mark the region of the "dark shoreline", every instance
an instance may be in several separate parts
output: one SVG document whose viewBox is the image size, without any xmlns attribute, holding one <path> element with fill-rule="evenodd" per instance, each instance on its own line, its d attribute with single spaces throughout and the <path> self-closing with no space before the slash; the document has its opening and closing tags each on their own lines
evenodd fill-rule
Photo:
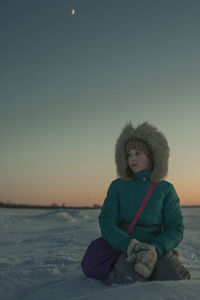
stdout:
<svg viewBox="0 0 200 300">
<path fill-rule="evenodd" d="M 98 205 L 88 206 L 67 206 L 61 205 L 63 206 L 55 205 L 55 204 L 50 206 L 38 205 L 33 205 L 15 204 L 8 204 L 0 202 L 0 208 L 5 208 L 10 209 L 8 208 L 15 209 L 101 209 L 102 206 Z M 199 208 L 200 206 L 200 205 L 182 205 L 181 208 Z"/>
<path fill-rule="evenodd" d="M 8 208 L 23 209 L 100 209 L 101 207 L 100 205 L 96 205 L 96 204 L 92 206 L 67 206 L 61 205 L 63 206 L 56 205 L 54 204 L 50 206 L 38 205 L 33 205 L 15 204 L 8 204 L 0 202 L 0 208 L 5 208 L 10 209 Z"/>
</svg>

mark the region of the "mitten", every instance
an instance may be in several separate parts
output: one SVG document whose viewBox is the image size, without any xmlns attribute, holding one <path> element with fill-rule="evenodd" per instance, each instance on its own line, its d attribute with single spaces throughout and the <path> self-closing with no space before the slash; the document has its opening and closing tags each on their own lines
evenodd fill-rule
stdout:
<svg viewBox="0 0 200 300">
<path fill-rule="evenodd" d="M 149 244 L 140 242 L 138 240 L 134 239 L 132 239 L 129 244 L 127 250 L 127 257 L 128 255 L 127 261 L 131 263 L 132 263 L 136 261 L 136 258 L 141 258 L 145 252 L 149 250 Z M 137 251 L 135 250 L 136 248 L 137 250 Z M 138 245 L 137 247 L 135 246 Z"/>
<path fill-rule="evenodd" d="M 135 271 L 142 276 L 146 278 L 148 278 L 151 274 L 157 261 L 157 253 L 155 247 L 146 243 L 142 243 L 134 239 L 130 241 L 130 242 L 127 249 L 127 254 L 128 256 L 127 261 L 130 263 L 135 263 Z"/>
<path fill-rule="evenodd" d="M 128 255 L 127 261 L 130 263 L 134 263 L 136 261 L 135 250 L 135 246 L 139 243 L 141 243 L 137 240 L 135 239 L 132 239 L 129 244 L 127 248 L 127 257 Z"/>
<path fill-rule="evenodd" d="M 151 274 L 152 273 L 154 268 L 157 261 L 158 255 L 154 246 L 146 243 L 138 243 L 135 247 L 134 252 L 136 259 L 135 267 L 135 271 L 142 276 L 146 278 L 148 278 Z"/>
</svg>

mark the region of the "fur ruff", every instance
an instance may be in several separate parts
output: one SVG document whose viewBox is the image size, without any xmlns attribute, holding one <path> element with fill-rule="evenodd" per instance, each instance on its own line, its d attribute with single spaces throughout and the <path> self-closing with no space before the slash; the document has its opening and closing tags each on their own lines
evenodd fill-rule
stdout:
<svg viewBox="0 0 200 300">
<path fill-rule="evenodd" d="M 126 145 L 129 140 L 133 138 L 138 138 L 144 141 L 148 146 L 151 152 L 153 160 L 153 166 L 151 174 L 151 182 L 158 182 L 162 180 L 166 177 L 168 170 L 168 166 L 169 150 L 168 143 L 165 137 L 161 132 L 157 130 L 157 128 L 147 122 L 142 123 L 135 128 L 133 127 L 131 122 L 128 122 L 122 130 L 120 135 L 117 140 L 115 150 L 115 159 L 117 174 L 122 180 L 131 180 L 134 176 L 132 172 L 128 166 L 127 159 L 126 149 Z"/>
</svg>

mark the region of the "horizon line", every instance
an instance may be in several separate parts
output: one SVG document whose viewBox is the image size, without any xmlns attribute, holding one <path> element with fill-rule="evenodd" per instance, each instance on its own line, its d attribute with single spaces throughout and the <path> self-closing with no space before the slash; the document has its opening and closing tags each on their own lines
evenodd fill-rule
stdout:
<svg viewBox="0 0 200 300">
<path fill-rule="evenodd" d="M 97 204 L 89 205 L 91 206 L 85 205 L 67 205 L 63 204 L 61 205 L 54 203 L 50 205 L 46 205 L 28 204 L 22 204 L 8 203 L 0 202 L 0 208 L 28 208 L 53 209 L 70 209 L 74 208 L 75 209 L 98 209 L 102 208 L 102 205 Z M 200 207 L 200 204 L 184 204 L 179 206 L 181 206 L 181 208 L 188 207 L 192 207 L 192 208 L 196 207 Z"/>
</svg>

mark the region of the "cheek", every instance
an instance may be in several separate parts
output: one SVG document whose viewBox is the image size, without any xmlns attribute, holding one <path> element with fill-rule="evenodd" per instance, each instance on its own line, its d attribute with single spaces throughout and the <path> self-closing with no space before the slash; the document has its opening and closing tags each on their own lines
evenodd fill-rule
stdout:
<svg viewBox="0 0 200 300">
<path fill-rule="evenodd" d="M 145 166 L 149 166 L 149 162 L 150 163 L 148 158 L 144 160 L 144 164 Z"/>
<path fill-rule="evenodd" d="M 148 158 L 144 157 L 146 158 L 143 157 L 141 160 L 141 164 L 144 166 L 147 166 L 149 162 Z"/>
</svg>

